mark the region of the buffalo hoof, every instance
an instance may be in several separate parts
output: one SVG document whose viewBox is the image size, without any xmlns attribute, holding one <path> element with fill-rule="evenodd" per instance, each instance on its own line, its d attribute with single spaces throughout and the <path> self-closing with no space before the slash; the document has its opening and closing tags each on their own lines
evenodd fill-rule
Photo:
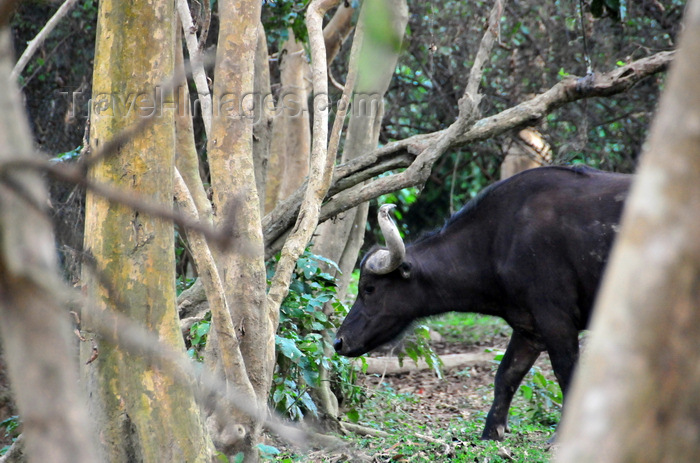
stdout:
<svg viewBox="0 0 700 463">
<path fill-rule="evenodd" d="M 505 434 L 505 426 L 499 425 L 494 428 L 490 429 L 485 429 L 481 437 L 481 440 L 489 440 L 500 441 L 504 440 Z"/>
</svg>

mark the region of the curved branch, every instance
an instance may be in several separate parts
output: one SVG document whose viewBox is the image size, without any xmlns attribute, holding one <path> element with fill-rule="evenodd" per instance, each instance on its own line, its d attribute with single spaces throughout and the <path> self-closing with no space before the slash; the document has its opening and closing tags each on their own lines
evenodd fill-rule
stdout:
<svg viewBox="0 0 700 463">
<path fill-rule="evenodd" d="M 668 51 L 652 55 L 606 73 L 596 74 L 582 78 L 570 77 L 563 80 L 544 93 L 497 114 L 480 119 L 451 142 L 447 149 L 453 149 L 472 143 L 489 139 L 518 127 L 534 124 L 553 111 L 571 102 L 594 97 L 611 97 L 626 91 L 645 78 L 665 71 L 673 60 L 675 51 Z M 338 166 L 335 171 L 330 191 L 331 196 L 322 207 L 320 221 L 324 221 L 363 202 L 399 189 L 420 184 L 419 178 L 396 178 L 398 174 L 381 178 L 360 187 L 355 186 L 370 177 L 389 170 L 405 166 L 407 162 L 413 163 L 419 154 L 433 145 L 444 135 L 445 130 L 418 135 L 390 143 L 348 163 Z M 274 254 L 280 247 L 275 243 L 289 231 L 299 211 L 300 197 L 297 192 L 267 215 L 263 220 L 266 254 Z"/>
</svg>

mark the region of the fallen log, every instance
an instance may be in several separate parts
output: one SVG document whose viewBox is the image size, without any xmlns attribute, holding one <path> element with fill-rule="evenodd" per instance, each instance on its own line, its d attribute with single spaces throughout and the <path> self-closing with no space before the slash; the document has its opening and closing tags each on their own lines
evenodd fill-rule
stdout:
<svg viewBox="0 0 700 463">
<path fill-rule="evenodd" d="M 423 370 L 432 368 L 423 360 L 419 360 L 417 364 L 409 358 L 404 358 L 403 365 L 400 365 L 397 357 L 366 357 L 367 373 L 371 374 L 394 375 Z M 488 362 L 494 359 L 494 353 L 484 352 L 476 352 L 474 353 L 448 354 L 440 356 L 443 363 L 443 370 L 449 370 L 455 368 L 469 366 L 481 362 Z"/>
</svg>

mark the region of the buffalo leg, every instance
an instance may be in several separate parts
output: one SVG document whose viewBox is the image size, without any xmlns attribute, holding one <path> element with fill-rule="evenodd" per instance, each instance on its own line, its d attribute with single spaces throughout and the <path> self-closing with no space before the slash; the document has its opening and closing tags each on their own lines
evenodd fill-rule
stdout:
<svg viewBox="0 0 700 463">
<path fill-rule="evenodd" d="M 557 320 L 551 317 L 546 318 L 544 316 L 542 321 L 538 321 L 538 326 L 543 339 L 551 361 L 553 370 L 561 388 L 563 397 L 566 397 L 573 374 L 579 355 L 578 331 L 572 324 Z"/>
<path fill-rule="evenodd" d="M 548 352 L 554 373 L 561 388 L 563 401 L 566 401 L 567 394 L 579 356 L 578 330 L 573 325 L 566 323 L 556 323 L 553 319 L 549 318 L 542 323 L 539 323 L 540 331 L 545 340 L 545 344 Z M 549 444 L 555 441 L 556 433 L 548 440 Z"/>
<path fill-rule="evenodd" d="M 502 360 L 497 371 L 495 379 L 495 390 L 494 401 L 486 419 L 486 424 L 481 438 L 485 440 L 503 440 L 507 424 L 508 412 L 513 397 L 523 378 L 532 366 L 543 349 L 539 348 L 519 332 L 514 331 Z"/>
</svg>

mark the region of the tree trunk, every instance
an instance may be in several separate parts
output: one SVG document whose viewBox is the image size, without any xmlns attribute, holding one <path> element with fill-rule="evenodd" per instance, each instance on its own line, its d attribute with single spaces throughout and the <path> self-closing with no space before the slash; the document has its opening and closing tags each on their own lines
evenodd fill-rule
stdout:
<svg viewBox="0 0 700 463">
<path fill-rule="evenodd" d="M 25 454 L 28 462 L 87 463 L 97 461 L 92 430 L 87 412 L 76 386 L 78 381 L 67 313 L 61 303 L 61 289 L 53 235 L 46 208 L 48 196 L 38 174 L 30 172 L 12 172 L 0 181 L 0 310 L 2 350 L 20 414 L 24 423 Z M 9 27 L 5 25 L 0 31 L 0 80 L 5 91 L 0 94 L 0 142 L 4 148 L 0 152 L 0 161 L 33 158 L 32 138 L 16 85 L 10 78 L 12 51 Z"/>
<path fill-rule="evenodd" d="M 308 78 L 310 71 L 302 44 L 296 41 L 293 33 L 290 28 L 289 36 L 280 53 L 281 87 L 276 116 L 273 120 L 271 154 L 266 210 L 271 211 L 277 203 L 285 199 L 302 185 L 308 173 L 308 166 L 311 144 L 309 113 L 307 105 L 310 89 Z"/>
<path fill-rule="evenodd" d="M 376 148 L 383 115 L 383 99 L 392 78 L 398 58 L 398 50 L 387 45 L 384 37 L 365 33 L 367 3 L 361 11 L 361 18 L 354 35 L 362 40 L 358 63 L 351 63 L 350 66 L 359 66 L 359 74 L 341 163 L 346 163 Z M 337 263 L 341 271 L 338 282 L 339 298 L 344 297 L 349 283 L 350 275 L 356 263 L 358 254 L 363 243 L 368 207 L 367 203 L 342 213 L 333 220 L 325 222 L 317 228 L 313 251 Z M 386 10 L 390 13 L 387 19 L 390 25 L 388 35 L 393 43 L 401 43 L 408 18 L 408 10 L 405 0 L 385 0 Z M 320 394 L 322 411 L 331 416 L 337 416 L 337 405 L 330 390 L 329 372 L 322 368 Z M 333 309 L 328 303 L 324 309 L 329 316 Z M 336 273 L 334 269 L 328 268 L 331 275 Z M 333 355 L 329 347 L 326 355 Z M 364 76 L 371 73 L 371 78 Z"/>
<path fill-rule="evenodd" d="M 505 179 L 525 170 L 550 164 L 552 160 L 551 155 L 551 148 L 542 135 L 536 130 L 532 128 L 526 128 L 519 131 L 516 137 L 509 137 L 505 147 L 506 156 L 501 165 L 500 170 L 500 178 Z"/>
<path fill-rule="evenodd" d="M 343 2 L 336 10 L 332 18 L 324 28 L 323 34 L 326 47 L 326 57 L 327 61 L 330 65 L 337 55 L 341 47 L 353 29 L 353 23 L 352 19 L 355 14 L 355 9 L 352 5 L 353 2 Z"/>
<path fill-rule="evenodd" d="M 141 119 L 152 117 L 147 128 L 124 144 L 117 153 L 100 160 L 89 169 L 92 180 L 134 192 L 167 208 L 172 208 L 175 143 L 175 130 L 172 97 L 163 98 L 161 85 L 172 75 L 174 67 L 175 19 L 173 2 L 122 2 L 106 0 L 100 2 L 94 72 L 90 147 L 95 150 Z M 148 357 L 139 356 L 97 339 L 99 358 L 81 368 L 90 397 L 90 407 L 101 437 L 102 451 L 101 461 L 119 462 L 157 461 L 209 462 L 213 449 L 205 431 L 192 387 L 178 382 L 152 365 Z M 174 235 L 171 223 L 142 214 L 122 205 L 112 203 L 88 191 L 86 201 L 85 250 L 94 260 L 95 271 L 86 270 L 84 279 L 92 308 L 83 315 L 83 327 L 89 332 L 93 317 L 99 317 L 101 311 L 118 311 L 142 323 L 164 343 L 185 351 L 175 308 Z M 84 363 L 92 355 L 91 346 L 85 344 L 80 355 Z"/>
<path fill-rule="evenodd" d="M 567 404 L 560 437 L 561 447 L 557 460 L 564 462 L 700 462 L 700 251 L 700 81 L 697 77 L 700 72 L 700 0 L 689 2 L 679 49 L 641 165 L 626 207 L 621 232 L 609 264 L 592 325 L 592 335 Z"/>
<path fill-rule="evenodd" d="M 270 82 L 269 59 L 266 34 L 262 23 L 259 23 L 258 30 L 254 72 L 255 78 L 254 84 L 255 100 L 253 134 L 253 155 L 255 167 L 256 184 L 260 203 L 261 215 L 264 211 L 266 198 L 266 187 L 272 135 L 272 128 L 274 105 L 272 98 Z"/>
<path fill-rule="evenodd" d="M 251 0 L 239 2 L 219 1 L 220 25 L 214 81 L 215 110 L 207 152 L 210 164 L 216 223 L 221 224 L 236 206 L 233 233 L 239 243 L 243 243 L 243 252 L 221 254 L 217 259 L 221 275 L 248 376 L 256 397 L 251 398 L 262 414 L 265 410 L 275 362 L 275 335 L 270 318 L 265 311 L 266 283 L 259 197 L 257 192 L 253 154 L 253 104 L 255 58 L 261 2 Z M 237 413 L 233 419 L 245 428 L 246 436 L 236 447 L 236 451 L 243 451 L 248 459 L 257 459 L 257 448 L 262 426 L 259 418 Z"/>
</svg>

